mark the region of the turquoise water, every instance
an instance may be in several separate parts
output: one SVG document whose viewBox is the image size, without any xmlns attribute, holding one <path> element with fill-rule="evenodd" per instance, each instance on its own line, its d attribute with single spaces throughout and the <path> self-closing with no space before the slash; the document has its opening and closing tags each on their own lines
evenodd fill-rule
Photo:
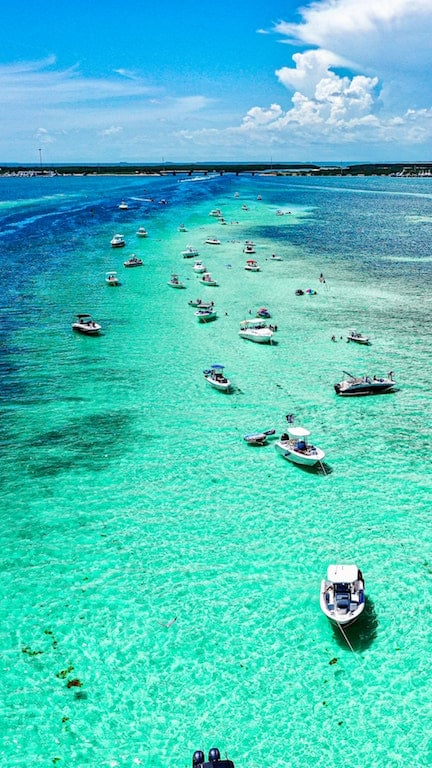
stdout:
<svg viewBox="0 0 432 768">
<path fill-rule="evenodd" d="M 0 627 L 2 698 L 0 754 L 4 766 L 155 766 L 189 766 L 193 750 L 217 746 L 241 768 L 292 768 L 425 767 L 432 763 L 430 659 L 432 571 L 430 512 L 430 400 L 432 369 L 430 358 L 432 183 L 429 179 L 226 177 L 180 183 L 177 178 L 103 178 L 1 179 L 0 184 L 0 266 L 3 290 L 0 303 L 2 620 Z M 330 562 L 356 562 L 366 576 L 367 612 L 349 634 L 350 647 L 319 611 L 319 584 Z M 255 450 L 243 442 L 243 433 L 268 428 L 285 431 L 287 412 L 312 431 L 313 440 L 326 451 L 325 474 L 307 471 L 283 461 L 272 444 Z M 343 373 L 387 373 L 391 368 L 400 387 L 394 394 L 373 398 L 337 399 L 332 388 Z M 265 303 L 278 327 L 274 346 L 256 345 L 238 338 L 239 322 Z M 213 363 L 223 363 L 236 391 L 230 396 L 216 391 L 203 382 L 202 370 Z M 202 287 L 180 251 L 191 243 L 220 285 Z M 100 338 L 87 338 L 70 332 L 75 312 L 90 311 L 104 328 Z M 198 325 L 187 300 L 213 297 L 220 317 L 209 325 Z M 242 248 L 245 239 L 255 239 L 260 273 L 246 273 Z M 346 334 L 353 327 L 371 336 L 370 348 L 346 343 Z M 105 271 L 117 268 L 123 284 L 118 290 L 104 285 Z M 124 271 L 122 264 L 132 251 L 144 259 L 144 268 Z M 113 251 L 108 242 L 116 231 L 125 234 L 127 248 Z M 172 271 L 177 272 L 188 288 L 179 292 L 166 285 Z M 207 214 L 219 206 L 229 224 L 223 227 Z M 317 296 L 294 296 L 298 287 L 317 289 Z M 220 247 L 203 244 L 208 235 L 220 237 Z M 134 235 L 140 224 L 149 230 L 147 240 Z M 117 210 L 124 197 L 130 209 Z M 268 261 L 277 252 L 283 261 Z"/>
</svg>

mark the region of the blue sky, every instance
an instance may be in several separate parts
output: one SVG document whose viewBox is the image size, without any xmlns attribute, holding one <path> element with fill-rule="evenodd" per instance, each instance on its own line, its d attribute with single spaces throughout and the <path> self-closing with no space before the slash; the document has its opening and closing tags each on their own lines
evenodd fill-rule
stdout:
<svg viewBox="0 0 432 768">
<path fill-rule="evenodd" d="M 218 0 L 129 0 L 125 3 L 111 0 L 17 0 L 3 5 L 0 51 L 0 99 L 1 103 L 0 162 L 39 162 L 39 148 L 44 162 L 151 162 L 248 160 L 309 162 L 432 160 L 432 0 L 319 0 L 301 5 L 291 0 Z"/>
</svg>

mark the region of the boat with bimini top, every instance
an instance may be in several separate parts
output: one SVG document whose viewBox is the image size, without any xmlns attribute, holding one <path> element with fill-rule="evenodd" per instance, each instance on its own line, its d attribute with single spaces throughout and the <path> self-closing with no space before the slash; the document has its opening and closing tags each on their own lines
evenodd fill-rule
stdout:
<svg viewBox="0 0 432 768">
<path fill-rule="evenodd" d="M 287 460 L 294 463 L 307 466 L 313 466 L 323 461 L 325 457 L 324 451 L 308 442 L 308 438 L 310 435 L 310 431 L 300 426 L 293 426 L 292 415 L 288 415 L 287 419 L 290 425 L 287 429 L 286 433 L 282 434 L 280 440 L 275 443 L 276 450 Z"/>
<path fill-rule="evenodd" d="M 365 582 L 361 571 L 355 564 L 337 564 L 328 566 L 327 577 L 321 581 L 320 594 L 320 606 L 322 611 L 332 623 L 346 627 L 355 622 L 363 612 L 365 605 Z"/>
<path fill-rule="evenodd" d="M 201 283 L 208 286 L 218 286 L 218 282 L 214 279 L 210 273 L 206 272 L 202 274 L 200 278 L 199 278 Z"/>
<path fill-rule="evenodd" d="M 170 279 L 167 284 L 174 288 L 182 289 L 186 287 L 185 286 L 180 280 L 177 274 L 172 274 Z"/>
<path fill-rule="evenodd" d="M 231 388 L 231 381 L 223 375 L 224 367 L 225 366 L 217 364 L 213 364 L 210 369 L 207 369 L 203 371 L 205 379 L 211 386 L 221 391 L 229 392 Z"/>
<path fill-rule="evenodd" d="M 254 319 L 243 320 L 240 324 L 239 334 L 242 338 L 259 343 L 265 343 L 269 344 L 272 342 L 273 332 L 265 322 L 264 319 L 258 318 Z"/>
</svg>

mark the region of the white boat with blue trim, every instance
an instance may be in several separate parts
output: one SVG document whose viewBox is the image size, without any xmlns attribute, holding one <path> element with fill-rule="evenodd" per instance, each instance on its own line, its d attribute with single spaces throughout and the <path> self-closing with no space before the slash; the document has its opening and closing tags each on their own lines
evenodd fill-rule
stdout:
<svg viewBox="0 0 432 768">
<path fill-rule="evenodd" d="M 205 379 L 211 386 L 221 391 L 229 392 L 231 388 L 231 382 L 224 374 L 224 365 L 214 364 L 210 368 L 203 371 Z"/>
<path fill-rule="evenodd" d="M 322 611 L 332 623 L 346 627 L 354 623 L 363 612 L 365 605 L 365 582 L 361 571 L 355 564 L 337 564 L 328 566 L 327 577 L 321 581 L 320 596 L 320 606 Z"/>
<path fill-rule="evenodd" d="M 290 425 L 287 430 L 275 444 L 277 451 L 287 460 L 294 463 L 307 466 L 313 466 L 322 462 L 325 457 L 325 452 L 321 449 L 308 442 L 308 438 L 310 435 L 310 431 L 300 426 L 292 426 Z"/>
</svg>

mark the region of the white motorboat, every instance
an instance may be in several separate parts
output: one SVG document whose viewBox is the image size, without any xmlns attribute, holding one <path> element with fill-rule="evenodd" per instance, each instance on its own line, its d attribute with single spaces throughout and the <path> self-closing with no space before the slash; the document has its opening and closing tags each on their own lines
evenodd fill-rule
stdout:
<svg viewBox="0 0 432 768">
<path fill-rule="evenodd" d="M 123 261 L 124 267 L 129 268 L 138 267 L 143 265 L 143 260 L 135 255 L 136 254 L 131 254 L 130 258 L 124 262 Z"/>
<path fill-rule="evenodd" d="M 368 376 L 356 377 L 345 371 L 344 373 L 348 378 L 334 385 L 335 393 L 341 396 L 358 396 L 371 395 L 389 392 L 393 390 L 396 384 L 393 378 L 393 371 L 390 371 L 386 377 Z"/>
<path fill-rule="evenodd" d="M 246 254 L 254 254 L 255 252 L 255 248 L 253 243 L 246 242 L 243 251 Z"/>
<path fill-rule="evenodd" d="M 276 442 L 275 446 L 279 453 L 287 460 L 301 465 L 312 466 L 322 462 L 325 458 L 325 454 L 323 450 L 309 443 L 307 439 L 310 435 L 310 431 L 300 426 L 291 426 L 287 428 L 287 433 L 282 434 L 280 440 Z"/>
<path fill-rule="evenodd" d="M 282 257 L 276 254 L 272 254 L 270 258 L 270 260 L 275 261 L 282 261 Z"/>
<path fill-rule="evenodd" d="M 98 335 L 101 330 L 101 325 L 95 322 L 93 318 L 90 314 L 86 313 L 80 313 L 75 316 L 75 320 L 72 324 L 72 328 L 73 330 L 86 335 Z"/>
<path fill-rule="evenodd" d="M 249 207 L 245 204 L 242 205 L 242 210 L 245 211 L 249 211 Z"/>
<path fill-rule="evenodd" d="M 256 272 L 260 271 L 260 268 L 257 262 L 253 259 L 248 259 L 246 262 L 244 269 L 249 271 Z"/>
<path fill-rule="evenodd" d="M 195 258 L 199 256 L 199 254 L 198 250 L 194 248 L 190 245 L 188 245 L 185 250 L 182 251 L 181 254 L 184 258 Z"/>
<path fill-rule="evenodd" d="M 250 445 L 255 446 L 264 446 L 267 442 L 267 437 L 275 434 L 275 429 L 271 429 L 265 431 L 257 432 L 244 435 L 243 439 Z"/>
<path fill-rule="evenodd" d="M 219 218 L 223 215 L 221 210 L 218 207 L 217 209 L 213 209 L 209 214 L 210 216 Z"/>
<path fill-rule="evenodd" d="M 215 320 L 217 317 L 217 313 L 213 306 L 205 308 L 200 307 L 196 310 L 194 314 L 197 318 L 200 323 L 206 323 Z"/>
<path fill-rule="evenodd" d="M 257 200 L 261 201 L 262 199 L 262 195 L 260 194 L 257 195 Z"/>
<path fill-rule="evenodd" d="M 222 391 L 229 392 L 231 388 L 231 381 L 223 375 L 224 365 L 213 364 L 210 369 L 204 370 L 204 376 L 207 382 L 213 387 L 217 389 Z"/>
<path fill-rule="evenodd" d="M 214 279 L 210 273 L 206 272 L 205 271 L 200 278 L 200 282 L 205 285 L 210 286 L 218 286 L 218 282 Z"/>
<path fill-rule="evenodd" d="M 178 275 L 176 274 L 172 274 L 170 279 L 167 284 L 174 288 L 182 289 L 186 287 L 179 279 Z"/>
<path fill-rule="evenodd" d="M 106 273 L 106 283 L 111 286 L 120 286 L 121 284 L 116 271 L 112 270 Z"/>
<path fill-rule="evenodd" d="M 234 194 L 234 198 L 239 198 L 239 193 L 237 190 Z"/>
<path fill-rule="evenodd" d="M 126 244 L 124 236 L 121 234 L 115 234 L 111 240 L 110 243 L 113 248 L 117 248 L 124 247 Z"/>
<path fill-rule="evenodd" d="M 178 229 L 179 232 L 187 232 L 187 229 L 185 225 L 183 224 L 181 224 Z"/>
<path fill-rule="evenodd" d="M 144 226 L 140 226 L 137 231 L 136 233 L 138 237 L 147 237 L 148 235 L 148 233 Z"/>
<path fill-rule="evenodd" d="M 123 200 L 122 200 L 118 207 L 121 210 L 127 210 L 128 208 L 128 204 Z"/>
<path fill-rule="evenodd" d="M 321 581 L 320 594 L 320 606 L 323 612 L 331 622 L 341 626 L 347 627 L 357 620 L 364 610 L 365 604 L 365 584 L 361 570 L 353 564 L 328 565 L 327 578 Z"/>
<path fill-rule="evenodd" d="M 193 270 L 197 273 L 205 273 L 207 270 L 204 264 L 199 260 L 197 260 L 194 265 L 193 268 Z"/>
<path fill-rule="evenodd" d="M 188 305 L 194 307 L 198 307 L 202 309 L 208 309 L 214 306 L 214 302 L 212 301 L 210 302 L 204 301 L 199 298 L 195 299 L 193 299 L 189 300 Z"/>
<path fill-rule="evenodd" d="M 369 337 L 363 334 L 356 331 L 357 330 L 351 330 L 347 337 L 347 342 L 351 341 L 359 344 L 366 345 L 370 345 L 371 343 Z"/>
<path fill-rule="evenodd" d="M 215 245 L 220 245 L 221 243 L 222 242 L 218 239 L 213 237 L 208 237 L 205 241 L 206 244 Z"/>
<path fill-rule="evenodd" d="M 262 318 L 256 318 L 254 319 L 245 320 L 240 323 L 239 335 L 243 338 L 259 343 L 272 343 L 273 332 Z"/>
</svg>

